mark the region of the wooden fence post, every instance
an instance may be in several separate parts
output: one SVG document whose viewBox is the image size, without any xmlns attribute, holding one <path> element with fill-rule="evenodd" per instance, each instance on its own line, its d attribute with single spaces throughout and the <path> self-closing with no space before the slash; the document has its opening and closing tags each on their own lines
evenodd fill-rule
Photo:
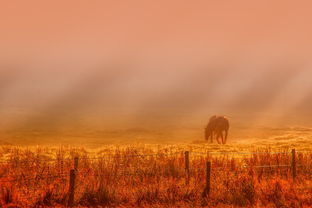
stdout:
<svg viewBox="0 0 312 208">
<path fill-rule="evenodd" d="M 189 168 L 189 151 L 185 151 L 185 164 L 186 178 L 186 184 L 189 184 L 190 175 Z"/>
<path fill-rule="evenodd" d="M 74 197 L 75 185 L 76 173 L 74 169 L 73 169 L 71 170 L 70 171 L 70 180 L 69 193 L 68 206 L 72 207 L 74 204 Z"/>
<path fill-rule="evenodd" d="M 294 181 L 296 177 L 296 153 L 295 149 L 292 149 L 292 165 L 291 163 L 292 171 L 292 175 Z"/>
<path fill-rule="evenodd" d="M 63 175 L 64 173 L 64 163 L 63 158 L 61 158 L 60 165 L 60 175 Z"/>
<path fill-rule="evenodd" d="M 210 184 L 211 168 L 211 163 L 209 160 L 206 164 L 206 185 L 203 193 L 203 197 L 205 197 L 209 195 L 210 193 Z"/>
<path fill-rule="evenodd" d="M 79 159 L 80 158 L 76 157 L 74 159 L 74 169 L 77 173 L 78 167 L 78 163 Z"/>
</svg>

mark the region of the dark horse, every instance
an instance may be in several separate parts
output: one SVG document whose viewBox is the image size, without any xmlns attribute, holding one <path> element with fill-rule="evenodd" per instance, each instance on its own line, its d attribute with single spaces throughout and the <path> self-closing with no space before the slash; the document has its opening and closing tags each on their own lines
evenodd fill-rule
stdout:
<svg viewBox="0 0 312 208">
<path fill-rule="evenodd" d="M 213 136 L 216 135 L 216 139 L 219 144 L 222 142 L 222 144 L 225 144 L 227 140 L 228 133 L 229 127 L 229 121 L 226 117 L 222 116 L 217 116 L 215 115 L 211 117 L 205 129 L 205 139 L 209 141 L 209 137 L 212 144 L 213 140 Z M 220 143 L 219 138 L 221 138 L 221 142 Z"/>
</svg>

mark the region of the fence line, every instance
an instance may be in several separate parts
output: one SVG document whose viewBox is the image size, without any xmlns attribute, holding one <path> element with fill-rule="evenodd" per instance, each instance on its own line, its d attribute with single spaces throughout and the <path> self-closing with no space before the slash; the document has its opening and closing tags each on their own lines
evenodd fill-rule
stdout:
<svg viewBox="0 0 312 208">
<path fill-rule="evenodd" d="M 82 157 L 78 159 L 81 160 L 97 160 L 109 158 L 124 158 L 139 157 L 160 156 L 181 155 L 184 153 L 179 151 L 180 152 L 169 153 L 165 153 L 145 154 L 141 154 L 123 155 L 119 155 L 119 153 L 113 154 L 105 154 L 98 157 L 90 157 L 92 158 L 86 157 Z M 239 152 L 212 152 L 206 151 L 208 152 L 204 152 L 188 151 L 192 154 L 201 155 L 260 155 L 281 154 L 291 154 L 291 152 Z M 41 159 L 16 161 L 18 162 L 16 163 L 38 162 L 37 161 L 43 162 L 60 161 L 72 160 L 75 158 L 57 158 L 53 159 Z M 5 163 L 14 161 L 14 157 L 13 159 L 4 160 L 0 160 L 0 163 Z M 312 153 L 312 149 L 311 151 L 307 150 L 303 150 L 301 151 L 295 151 L 298 153 Z"/>
<path fill-rule="evenodd" d="M 67 174 L 63 174 L 59 175 L 49 175 L 41 177 L 27 178 L 23 178 L 8 180 L 0 180 L 1 183 L 10 182 L 26 181 L 30 181 L 43 180 L 53 178 L 57 178 L 61 179 L 66 177 L 69 175 Z M 23 177 L 25 177 L 24 174 Z"/>
<path fill-rule="evenodd" d="M 94 157 L 88 158 L 90 157 L 83 157 L 78 159 L 81 160 L 97 160 L 111 158 L 123 158 L 140 157 L 159 156 L 166 156 L 182 154 L 182 152 L 177 152 L 173 153 L 164 153 L 146 154 L 127 155 L 112 154 L 108 154 L 102 155 L 99 157 Z M 75 158 L 63 158 L 59 159 L 55 158 L 57 159 L 41 159 L 29 160 L 15 161 L 19 163 L 34 162 L 40 161 L 41 162 L 46 162 L 66 160 L 72 160 Z M 5 163 L 14 161 L 14 159 L 10 159 L 6 160 L 0 160 L 0 163 Z"/>
<path fill-rule="evenodd" d="M 262 155 L 261 154 L 265 155 L 272 154 L 289 154 L 292 152 L 205 152 L 207 153 L 203 152 L 192 152 L 192 151 L 190 152 L 194 154 L 205 155 L 230 155 L 228 154 L 235 155 L 240 155 L 238 154 L 247 155 L 253 155 L 258 154 Z M 311 150 L 310 152 L 312 152 Z"/>
<path fill-rule="evenodd" d="M 244 166 L 244 165 L 240 167 L 245 168 L 250 168 L 248 167 L 257 168 L 266 168 L 281 167 L 291 167 L 291 165 L 264 165 L 260 166 L 262 165 L 258 166 Z"/>
<path fill-rule="evenodd" d="M 64 161 L 68 160 L 69 161 L 75 159 L 73 158 L 64 158 L 60 159 L 40 159 L 28 160 L 24 160 L 18 161 L 20 160 L 14 161 L 14 159 L 11 159 L 3 161 L 4 160 L 0 161 L 0 163 L 4 163 L 13 162 L 20 163 L 35 162 L 45 162 L 60 161 Z"/>
<path fill-rule="evenodd" d="M 293 174 L 293 178 L 295 178 L 296 174 L 296 166 L 298 167 L 295 162 L 295 156 L 296 152 L 293 148 L 292 152 L 292 163 L 290 164 L 273 164 L 254 166 L 249 166 L 245 165 L 241 166 L 237 166 L 235 167 L 246 168 L 264 168 L 285 167 L 292 167 Z M 96 160 L 105 158 L 103 157 L 95 157 L 91 158 L 85 157 L 81 158 L 75 157 L 73 158 L 60 158 L 52 159 L 24 161 L 17 161 L 17 163 L 35 162 L 40 161 L 59 161 L 61 162 L 65 160 L 73 160 L 74 162 L 74 168 L 77 173 L 78 165 L 78 161 L 85 160 Z M 283 154 L 287 154 L 291 152 L 249 152 L 251 153 L 243 152 L 218 152 L 219 155 L 220 154 L 225 154 L 223 153 L 230 154 L 278 154 L 282 153 Z M 184 154 L 180 152 L 176 152 L 174 153 L 165 153 L 167 154 L 162 153 L 141 155 L 138 154 L 134 155 L 124 155 L 121 157 L 134 157 L 157 156 L 170 155 L 174 155 L 178 154 L 182 155 Z M 191 170 L 195 170 L 194 168 L 190 168 L 189 165 L 189 151 L 186 151 L 184 155 L 187 162 L 185 164 L 185 169 L 180 169 L 181 171 L 184 170 L 189 174 L 188 172 Z M 133 173 L 131 173 L 127 172 L 126 175 L 139 174 L 137 173 L 145 174 L 143 173 L 148 174 L 147 173 L 141 170 L 137 170 Z M 217 152 L 209 152 L 205 153 L 199 152 L 190 152 L 193 154 L 216 154 Z M 230 168 L 231 167 L 212 167 L 214 170 Z M 63 175 L 63 173 L 59 173 L 58 175 L 59 177 Z M 23 176 L 16 176 L 19 177 L 25 177 L 25 175 L 21 175 Z M 200 168 L 196 170 L 203 170 Z M 296 151 L 299 152 L 304 152 L 302 151 Z M 4 161 L 0 161 L 2 164 L 3 162 Z M 13 162 L 11 161 L 5 161 L 8 162 Z M 36 177 L 34 180 L 38 179 Z M 175 170 L 179 170 L 177 169 L 175 168 Z M 303 151 L 306 152 L 308 151 Z M 102 174 L 97 174 L 100 175 Z"/>
<path fill-rule="evenodd" d="M 85 174 L 95 176 L 136 176 L 140 174 L 153 175 L 153 172 L 144 172 L 144 170 L 126 171 L 120 173 L 116 172 L 111 174 L 103 173 L 94 172 L 96 173 L 90 173 L 91 168 L 87 171 L 79 171 L 78 168 L 79 161 L 84 160 L 100 159 L 104 157 L 87 158 L 85 157 L 79 159 L 77 156 L 73 158 L 57 158 L 48 161 L 57 161 L 72 160 L 74 168 L 70 170 L 69 180 L 68 203 L 70 207 L 74 205 L 75 186 L 77 177 L 81 174 Z M 297 168 L 298 166 L 296 162 L 296 150 L 292 148 L 291 155 L 291 164 L 275 164 L 261 165 L 255 166 L 251 165 L 235 166 L 241 168 L 239 171 L 235 170 L 233 172 L 239 172 L 246 168 L 274 168 L 291 167 L 292 177 L 294 182 L 296 181 L 297 173 Z M 50 178 L 56 178 L 63 179 L 67 174 L 62 173 L 55 175 L 50 174 L 42 175 L 44 174 L 35 177 L 29 178 L 23 174 L 10 176 L 11 177 L 17 177 L 16 179 L 8 180 L 0 180 L 1 183 L 23 181 L 33 181 L 44 180 Z M 206 161 L 206 181 L 205 188 L 203 194 L 204 197 L 209 196 L 211 189 L 211 172 L 216 171 L 223 171 L 227 168 L 233 168 L 229 167 L 212 167 L 211 161 Z M 205 168 L 190 168 L 189 157 L 189 151 L 186 151 L 184 155 L 185 161 L 185 168 L 174 168 L 174 170 L 186 171 L 186 185 L 190 184 L 189 183 L 190 170 L 202 170 Z M 204 153 L 196 152 L 190 152 L 196 154 L 257 154 L 288 154 L 291 152 L 249 152 L 251 153 L 243 152 L 219 152 L 221 153 L 211 152 Z M 157 156 L 180 154 L 183 156 L 183 153 L 179 152 L 174 153 L 159 154 L 133 155 L 121 155 L 122 158 L 134 157 Z M 36 162 L 41 160 L 34 160 L 31 162 Z M 121 157 L 118 155 L 117 153 L 117 157 Z M 22 161 L 25 162 L 30 162 L 28 161 Z M 116 157 L 115 153 L 114 157 Z"/>
<path fill-rule="evenodd" d="M 296 150 L 297 153 L 312 153 L 312 150 L 300 150 L 298 151 Z"/>
<path fill-rule="evenodd" d="M 120 173 L 113 173 L 109 174 L 105 173 L 89 173 L 92 171 L 88 170 L 90 171 L 77 171 L 78 175 L 76 176 L 80 176 L 82 174 L 88 174 L 88 176 L 127 176 L 148 175 L 152 175 L 152 172 L 148 173 L 141 170 L 129 171 L 123 171 Z M 23 178 L 8 180 L 0 180 L 0 182 L 7 182 L 22 181 L 39 180 L 43 180 L 47 178 L 63 178 L 69 175 L 64 173 L 63 173 L 61 174 L 57 174 L 53 175 L 49 174 L 44 175 L 40 175 L 40 177 L 28 178 Z M 265 168 L 284 167 L 291 167 L 291 165 L 264 165 L 262 166 L 238 166 L 241 168 Z M 214 171 L 231 170 L 234 172 L 238 172 L 243 171 L 244 173 L 244 170 L 234 170 L 233 171 L 231 167 L 212 167 L 211 165 L 211 170 Z M 200 171 L 204 171 L 207 169 L 203 168 L 190 168 L 190 172 L 194 171 L 195 170 Z M 186 169 L 183 168 L 174 169 L 179 171 L 182 172 Z M 19 175 L 15 176 L 12 177 L 27 177 L 29 176 L 22 175 Z"/>
</svg>

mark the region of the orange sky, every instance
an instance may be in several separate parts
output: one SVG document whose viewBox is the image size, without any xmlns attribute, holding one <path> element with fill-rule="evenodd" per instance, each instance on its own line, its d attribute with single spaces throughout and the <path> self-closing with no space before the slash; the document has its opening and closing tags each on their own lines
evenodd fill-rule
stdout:
<svg viewBox="0 0 312 208">
<path fill-rule="evenodd" d="M 283 118 L 288 114 L 304 116 L 311 115 L 310 105 L 312 101 L 310 78 L 311 74 L 312 18 L 311 1 L 264 0 L 260 1 L 229 1 L 224 0 L 186 1 L 114 1 L 92 0 L 19 1 L 1 0 L 0 7 L 0 70 L 1 124 L 14 126 L 49 117 L 57 123 L 65 118 L 66 122 L 82 117 L 125 113 L 133 123 L 139 123 L 158 116 L 175 121 L 182 115 L 186 121 L 198 116 L 204 121 L 214 112 L 234 116 L 241 114 L 276 115 Z"/>
<path fill-rule="evenodd" d="M 8 53 L 15 56 L 28 54 L 28 56 L 37 55 L 43 52 L 48 56 L 60 52 L 69 53 L 73 56 L 84 56 L 89 54 L 86 59 L 99 52 L 111 54 L 112 50 L 116 56 L 121 52 L 127 53 L 132 52 L 139 53 L 143 50 L 169 48 L 173 49 L 190 48 L 197 49 L 210 47 L 210 50 L 223 49 L 245 52 L 256 45 L 291 50 L 297 48 L 302 50 L 310 48 L 305 44 L 310 44 L 311 24 L 310 1 L 287 1 L 283 0 L 267 1 L 175 1 L 125 1 L 87 1 L 83 0 L 49 1 L 2 1 L 0 14 L 1 44 Z M 85 55 L 81 50 L 87 50 Z"/>
</svg>

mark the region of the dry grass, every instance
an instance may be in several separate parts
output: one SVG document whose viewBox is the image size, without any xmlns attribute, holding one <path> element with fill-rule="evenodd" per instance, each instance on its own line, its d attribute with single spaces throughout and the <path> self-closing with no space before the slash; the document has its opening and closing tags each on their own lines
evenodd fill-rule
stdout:
<svg viewBox="0 0 312 208">
<path fill-rule="evenodd" d="M 95 151 L 83 148 L 63 147 L 34 147 L 30 148 L 9 146 L 2 146 L 0 152 L 2 163 L 0 163 L 0 207 L 63 207 L 67 206 L 69 183 L 69 172 L 73 167 L 73 159 L 76 155 L 80 158 L 77 176 L 75 199 L 75 206 L 80 207 L 215 207 L 312 207 L 312 152 L 297 153 L 298 177 L 293 183 L 290 167 L 282 167 L 260 168 L 254 166 L 271 165 L 283 165 L 291 163 L 291 157 L 290 150 L 286 148 L 266 148 L 256 149 L 249 147 L 236 145 L 235 148 L 229 145 L 223 146 L 199 143 L 172 146 L 152 145 L 139 144 L 124 146 L 109 145 Z M 211 192 L 207 198 L 202 196 L 205 184 L 205 164 L 207 160 L 212 161 Z M 185 149 L 190 151 L 190 183 L 185 185 L 184 154 Z M 233 151 L 256 152 L 260 151 L 266 153 L 249 155 L 239 154 L 217 154 L 213 155 L 199 154 L 208 150 L 215 152 Z M 276 154 L 270 154 L 277 151 L 284 153 Z"/>
</svg>

